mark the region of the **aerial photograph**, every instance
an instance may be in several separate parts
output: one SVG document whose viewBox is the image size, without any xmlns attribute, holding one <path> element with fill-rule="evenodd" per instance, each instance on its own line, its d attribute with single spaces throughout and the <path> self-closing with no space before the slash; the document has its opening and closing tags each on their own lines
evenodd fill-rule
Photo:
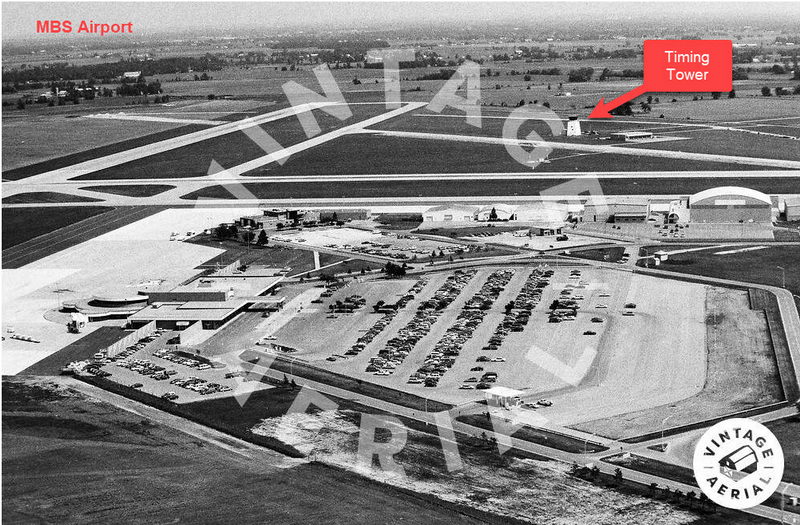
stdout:
<svg viewBox="0 0 800 525">
<path fill-rule="evenodd" d="M 2 0 L 2 256 L 0 369 L 2 373 L 2 522 L 12 524 L 532 524 L 555 525 L 800 524 L 800 3 L 789 1 L 313 1 L 15 2 Z"/>
</svg>

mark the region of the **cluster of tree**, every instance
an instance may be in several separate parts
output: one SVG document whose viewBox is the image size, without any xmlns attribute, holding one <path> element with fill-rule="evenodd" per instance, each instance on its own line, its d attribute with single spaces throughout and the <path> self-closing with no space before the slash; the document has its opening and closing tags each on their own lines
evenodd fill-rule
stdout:
<svg viewBox="0 0 800 525">
<path fill-rule="evenodd" d="M 406 274 L 407 264 L 400 265 L 390 262 L 385 265 L 384 270 L 387 276 L 394 277 L 400 277 Z"/>
<path fill-rule="evenodd" d="M 585 67 L 572 70 L 568 73 L 568 82 L 587 82 L 591 80 L 594 73 L 594 69 L 590 67 Z"/>
<path fill-rule="evenodd" d="M 739 68 L 734 68 L 732 72 L 732 78 L 734 81 L 737 80 L 745 80 L 750 79 L 748 75 L 743 69 Z"/>
<path fill-rule="evenodd" d="M 578 47 L 575 51 L 571 53 L 573 59 L 579 60 L 594 59 L 627 59 L 636 58 L 640 53 L 634 49 L 627 49 L 627 48 L 611 50 L 606 50 L 602 47 L 595 50 L 593 46 L 588 46 L 584 47 Z"/>
<path fill-rule="evenodd" d="M 127 79 L 123 79 L 120 86 L 116 90 L 117 96 L 130 96 L 153 95 L 157 95 L 161 93 L 161 83 L 157 80 L 148 83 L 144 76 L 140 76 L 134 81 Z"/>
<path fill-rule="evenodd" d="M 525 74 L 528 75 L 561 75 L 561 69 L 554 67 L 553 68 L 531 69 L 527 70 Z"/>
<path fill-rule="evenodd" d="M 448 80 L 454 75 L 456 70 L 450 69 L 440 69 L 438 72 L 425 74 L 416 78 L 417 81 L 432 80 Z"/>
<path fill-rule="evenodd" d="M 71 65 L 64 63 L 43 64 L 31 67 L 16 68 L 3 72 L 4 81 L 14 83 L 22 83 L 30 81 L 37 81 L 91 79 L 98 79 L 105 83 L 110 83 L 115 81 L 127 71 L 141 71 L 143 76 L 150 76 L 158 74 L 164 74 L 187 73 L 193 71 L 214 71 L 222 69 L 225 65 L 225 60 L 216 56 L 208 54 L 200 57 L 180 57 L 162 58 L 154 60 L 141 60 L 135 59 L 109 63 L 78 65 Z"/>
<path fill-rule="evenodd" d="M 598 79 L 600 81 L 604 81 L 608 79 L 613 77 L 620 78 L 643 78 L 643 69 L 634 69 L 612 70 L 608 68 L 604 68 L 601 73 Z"/>
<path fill-rule="evenodd" d="M 779 86 L 774 89 L 774 95 L 779 96 L 789 95 L 790 93 L 789 89 L 785 88 Z M 772 96 L 773 91 L 767 86 L 763 86 L 761 89 L 762 96 L 767 97 Z M 800 85 L 794 87 L 791 93 L 796 94 L 800 94 Z"/>
</svg>

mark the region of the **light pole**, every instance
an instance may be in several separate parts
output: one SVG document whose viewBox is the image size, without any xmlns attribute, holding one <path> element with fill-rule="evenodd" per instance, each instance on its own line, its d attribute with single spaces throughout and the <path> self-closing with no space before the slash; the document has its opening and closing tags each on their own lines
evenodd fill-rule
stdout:
<svg viewBox="0 0 800 525">
<path fill-rule="evenodd" d="M 786 288 L 785 279 L 785 268 L 780 266 L 776 266 L 776 268 L 780 269 L 782 273 L 782 288 Z"/>
<path fill-rule="evenodd" d="M 784 522 L 784 516 L 785 498 L 785 494 L 787 490 L 790 486 L 794 485 L 790 483 L 786 483 L 781 491 L 781 524 L 785 523 Z M 796 519 L 792 518 L 792 523 L 794 523 Z"/>
<path fill-rule="evenodd" d="M 663 442 L 664 438 L 665 428 L 665 424 L 674 414 L 675 416 L 675 412 L 673 412 L 662 420 L 661 427 L 661 439 Z"/>
</svg>

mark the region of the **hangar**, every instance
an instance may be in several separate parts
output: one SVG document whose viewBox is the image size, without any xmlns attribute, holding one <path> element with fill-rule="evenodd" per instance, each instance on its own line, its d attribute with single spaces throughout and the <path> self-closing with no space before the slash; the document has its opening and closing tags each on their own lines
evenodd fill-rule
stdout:
<svg viewBox="0 0 800 525">
<path fill-rule="evenodd" d="M 486 206 L 477 211 L 476 220 L 481 222 L 494 221 L 503 221 L 514 220 L 514 207 L 506 204 L 497 203 L 492 205 Z"/>
<path fill-rule="evenodd" d="M 692 195 L 689 200 L 690 221 L 694 223 L 741 223 L 745 222 L 772 223 L 772 199 L 767 195 L 749 188 L 728 186 L 708 189 Z"/>
<path fill-rule="evenodd" d="M 424 212 L 423 217 L 423 222 L 446 222 L 455 221 L 468 222 L 473 221 L 477 208 L 473 206 L 459 205 L 444 205 L 432 207 Z"/>
</svg>

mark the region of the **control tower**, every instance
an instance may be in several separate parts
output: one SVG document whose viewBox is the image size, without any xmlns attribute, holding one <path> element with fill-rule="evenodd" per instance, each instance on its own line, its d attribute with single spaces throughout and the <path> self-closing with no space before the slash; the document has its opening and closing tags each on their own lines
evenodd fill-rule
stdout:
<svg viewBox="0 0 800 525">
<path fill-rule="evenodd" d="M 577 136 L 581 136 L 581 131 L 580 122 L 577 115 L 573 115 L 568 117 L 566 136 L 570 137 Z"/>
</svg>

